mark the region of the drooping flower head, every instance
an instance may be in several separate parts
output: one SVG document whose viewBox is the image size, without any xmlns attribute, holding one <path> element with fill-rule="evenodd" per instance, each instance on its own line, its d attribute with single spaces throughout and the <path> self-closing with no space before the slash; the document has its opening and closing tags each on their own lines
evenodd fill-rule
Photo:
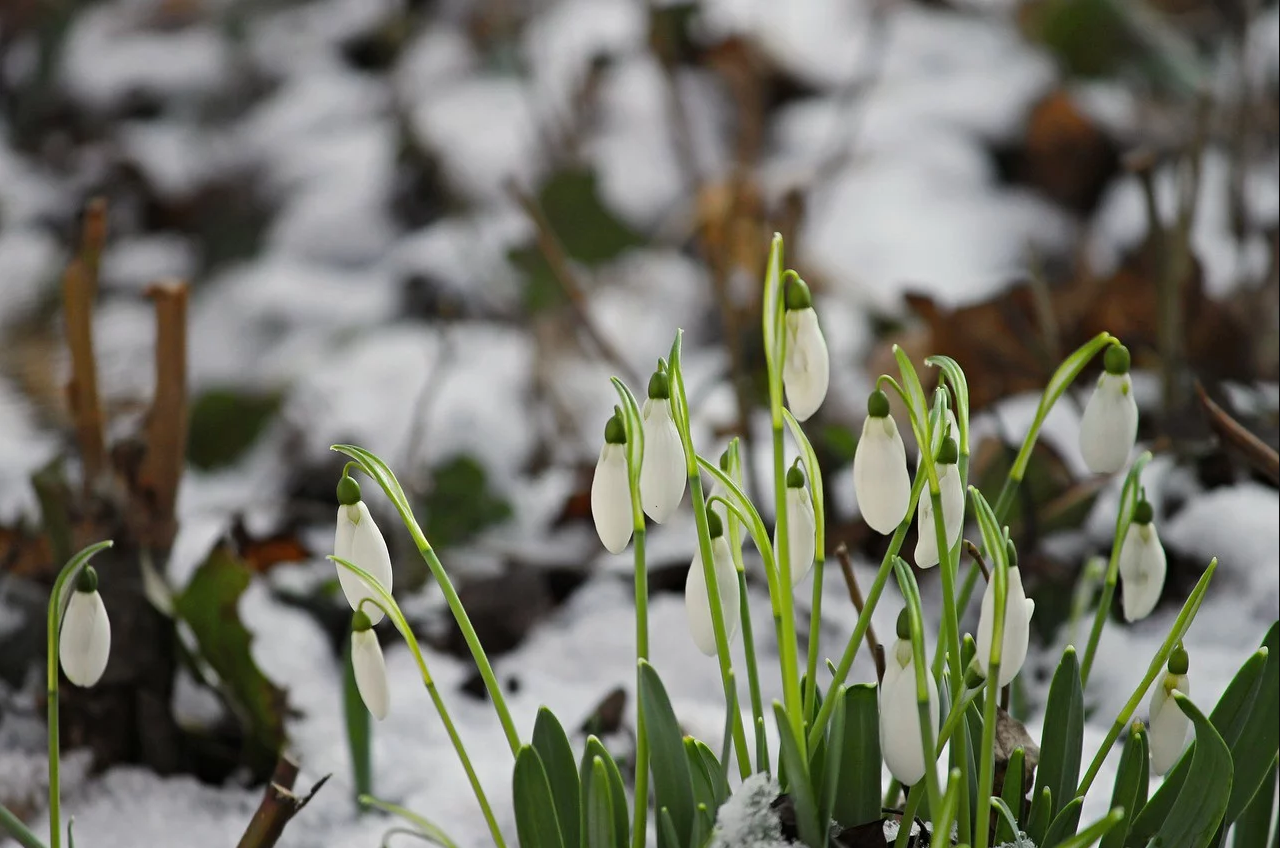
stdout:
<svg viewBox="0 0 1280 848">
<path fill-rule="evenodd" d="M 1035 609 L 1035 602 L 1026 597 L 1014 547 L 1010 542 L 1007 547 L 1009 554 L 1008 580 L 998 685 L 1003 688 L 1016 677 L 1025 662 L 1027 654 L 1030 631 L 1030 621 Z M 987 676 L 993 637 L 993 629 L 995 618 L 995 598 L 994 581 L 989 581 L 982 599 L 979 623 L 977 634 L 975 659 L 981 675 Z"/>
<path fill-rule="evenodd" d="M 337 488 L 337 497 L 339 502 L 333 556 L 346 560 L 367 572 L 389 593 L 392 589 L 393 571 L 387 544 L 361 495 L 361 489 L 357 481 L 344 472 Z M 359 576 L 338 564 L 338 577 L 342 590 L 353 610 L 359 609 L 361 600 L 378 598 L 376 594 Z M 375 624 L 383 618 L 382 610 L 375 605 L 368 618 Z"/>
<path fill-rule="evenodd" d="M 872 392 L 868 400 L 868 415 L 864 422 L 861 438 L 856 447 L 853 466 L 855 493 L 859 509 L 865 521 L 876 532 L 887 535 L 893 533 L 901 523 L 909 508 L 911 483 L 907 465 L 905 447 L 894 420 L 890 414 L 889 398 L 879 389 Z"/>
<path fill-rule="evenodd" d="M 592 515 L 598 535 L 606 549 L 615 554 L 623 551 L 629 542 L 633 528 L 630 487 L 626 455 L 627 447 L 626 434 L 620 411 L 616 411 L 605 426 L 605 441 L 600 454 L 593 479 L 591 491 Z"/>
<path fill-rule="evenodd" d="M 666 374 L 661 368 L 652 375 L 648 385 L 647 398 L 642 409 L 644 437 L 644 453 L 639 479 L 642 505 L 646 514 L 659 524 L 665 522 L 674 512 L 682 500 L 686 483 L 686 460 L 680 435 L 672 416 L 669 382 Z"/>
<path fill-rule="evenodd" d="M 90 687 L 96 684 L 103 674 L 109 658 L 111 637 L 110 623 L 104 603 L 97 589 L 98 581 L 96 570 L 91 566 L 85 566 L 77 576 L 76 585 L 61 621 L 58 650 L 61 667 L 69 680 L 78 686 Z"/>
<path fill-rule="evenodd" d="M 913 786 L 921 780 L 933 759 L 925 756 L 924 740 L 920 726 L 914 657 L 911 644 L 908 613 L 905 608 L 899 615 L 897 626 L 897 640 L 886 653 L 885 674 L 880 686 L 880 739 L 882 756 L 892 775 L 904 786 Z M 926 670 L 926 684 L 930 720 L 936 734 L 939 718 L 939 696 L 933 676 Z"/>
<path fill-rule="evenodd" d="M 1177 761 L 1185 747 L 1190 720 L 1173 699 L 1174 690 L 1189 696 L 1189 683 L 1187 675 L 1189 668 L 1189 657 L 1180 642 L 1170 656 L 1167 666 L 1167 671 L 1153 693 L 1150 705 L 1150 727 L 1149 742 L 1153 771 L 1164 775 Z"/>
<path fill-rule="evenodd" d="M 816 519 L 811 497 L 807 487 L 801 463 L 798 458 L 786 475 L 786 490 L 785 499 L 788 523 L 788 539 L 789 561 L 793 585 L 799 584 L 809 573 L 816 555 Z M 774 550 L 779 550 L 777 532 L 775 527 Z"/>
<path fill-rule="evenodd" d="M 820 328 L 807 285 L 797 277 L 791 277 L 786 285 L 784 326 L 785 348 L 783 367 L 783 382 L 790 411 L 798 421 L 805 421 L 815 413 L 825 398 L 829 383 L 829 355 L 825 339 Z"/>
<path fill-rule="evenodd" d="M 1118 565 L 1121 581 L 1123 609 L 1126 620 L 1132 622 L 1144 619 L 1153 611 L 1162 593 L 1167 571 L 1167 559 L 1156 528 L 1152 506 L 1144 497 L 1140 497 L 1134 509 L 1133 518 L 1123 540 Z"/>
<path fill-rule="evenodd" d="M 1095 390 L 1087 403 L 1081 423 L 1080 444 L 1082 454 L 1088 468 L 1095 473 L 1113 473 L 1125 467 L 1136 440 L 1139 411 L 1133 395 L 1130 374 L 1130 353 L 1124 346 L 1116 344 L 1108 348 L 1104 357 L 1104 373 L 1100 376 Z"/>
<path fill-rule="evenodd" d="M 740 622 L 740 592 L 737 574 L 721 520 L 715 512 L 708 510 L 707 517 L 711 545 L 713 569 L 722 612 L 727 643 L 732 643 Z M 709 593 L 700 548 L 695 553 L 687 575 L 685 591 L 686 614 L 691 635 L 696 645 L 704 655 L 713 656 L 717 653 Z"/>
<path fill-rule="evenodd" d="M 389 707 L 389 687 L 384 657 L 370 618 L 362 609 L 357 609 L 352 616 L 351 661 L 358 692 L 370 713 L 379 721 L 386 717 Z"/>
<path fill-rule="evenodd" d="M 957 466 L 958 450 L 955 439 L 948 437 L 943 440 L 936 459 L 947 547 L 949 551 L 959 540 L 964 522 L 965 500 L 964 489 Z M 918 537 L 914 558 L 918 567 L 927 568 L 937 565 L 940 561 L 932 500 L 925 491 L 919 497 L 917 529 Z"/>
</svg>

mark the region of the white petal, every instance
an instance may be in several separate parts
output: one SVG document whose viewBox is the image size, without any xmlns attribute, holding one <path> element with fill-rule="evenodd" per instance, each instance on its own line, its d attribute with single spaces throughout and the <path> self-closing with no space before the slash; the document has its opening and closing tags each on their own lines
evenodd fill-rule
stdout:
<svg viewBox="0 0 1280 848">
<path fill-rule="evenodd" d="M 785 318 L 786 346 L 783 368 L 783 381 L 789 408 L 797 421 L 806 421 L 820 407 L 827 393 L 829 381 L 829 355 L 825 339 L 818 324 L 816 312 L 811 308 L 787 311 Z"/>
<path fill-rule="evenodd" d="M 685 599 L 686 611 L 691 636 L 701 652 L 708 656 L 716 656 L 714 628 L 706 582 L 700 552 L 695 552 L 686 581 Z M 728 544 L 723 535 L 712 541 L 714 571 L 717 580 L 727 640 L 732 643 L 740 622 L 740 598 L 738 581 Z"/>
<path fill-rule="evenodd" d="M 1030 610 L 1034 610 L 1034 603 L 1026 600 L 1019 569 L 1010 567 L 1001 653 L 1001 664 L 998 686 L 1007 686 L 1017 675 L 1025 662 L 1029 637 Z M 984 675 L 988 674 L 994 618 L 994 583 L 989 582 L 982 598 L 979 624 L 976 638 L 977 648 L 976 658 L 980 669 Z"/>
<path fill-rule="evenodd" d="M 880 726 L 882 756 L 891 773 L 904 785 L 910 786 L 919 782 L 925 773 L 926 761 L 919 721 L 914 662 L 909 662 L 892 678 L 887 672 L 881 687 Z M 931 675 L 926 674 L 929 700 L 929 711 L 936 739 L 938 723 L 939 704 L 936 686 Z"/>
<path fill-rule="evenodd" d="M 1088 468 L 1095 473 L 1113 473 L 1124 468 L 1135 443 L 1138 423 L 1138 407 L 1134 399 L 1129 375 L 1114 375 L 1105 372 L 1099 379 L 1096 389 L 1088 401 L 1081 421 L 1080 444 L 1082 454 Z"/>
<path fill-rule="evenodd" d="M 948 549 L 955 546 L 963 529 L 965 504 L 963 488 L 956 465 L 938 465 L 940 491 Z M 937 535 L 933 516 L 932 501 L 927 492 L 922 492 L 919 502 L 917 528 L 918 538 L 915 553 L 916 565 L 922 569 L 938 565 L 940 559 L 937 546 Z"/>
<path fill-rule="evenodd" d="M 792 576 L 792 585 L 798 585 L 807 575 L 811 569 L 816 555 L 816 522 L 810 495 L 807 487 L 793 488 L 787 486 L 786 497 L 788 528 L 789 565 Z M 776 526 L 773 541 L 775 551 L 779 550 Z"/>
<path fill-rule="evenodd" d="M 909 508 L 911 484 L 907 463 L 904 443 L 892 417 L 875 418 L 868 416 L 864 423 L 862 437 L 856 448 L 853 467 L 855 493 L 859 509 L 865 521 L 876 532 L 887 535 L 893 533 L 901 523 Z"/>
<path fill-rule="evenodd" d="M 108 662 L 111 636 L 109 620 L 105 606 L 98 591 L 84 592 L 74 590 L 64 616 L 59 637 L 59 656 L 62 668 L 68 679 L 77 686 L 92 687 L 101 677 Z"/>
<path fill-rule="evenodd" d="M 388 547 L 366 504 L 361 501 L 353 505 L 339 507 L 335 545 L 335 555 L 346 560 L 368 572 L 389 593 L 392 589 L 392 569 Z M 361 601 L 367 598 L 378 599 L 378 595 L 364 583 L 362 579 L 342 566 L 337 566 L 340 585 L 353 610 L 359 608 Z M 383 618 L 383 611 L 373 603 L 366 603 L 362 608 L 375 624 Z"/>
<path fill-rule="evenodd" d="M 1186 745 L 1190 720 L 1175 703 L 1162 680 L 1157 686 L 1152 696 L 1149 741 L 1153 770 L 1159 774 L 1164 774 L 1177 762 Z M 1189 684 L 1185 675 L 1177 678 L 1176 690 L 1189 694 Z"/>
<path fill-rule="evenodd" d="M 1167 571 L 1167 560 L 1154 523 L 1143 525 L 1131 523 L 1122 545 L 1118 565 L 1118 569 L 1122 584 L 1122 598 L 1124 615 L 1127 621 L 1138 621 L 1144 619 L 1153 611 L 1162 593 Z"/>
<path fill-rule="evenodd" d="M 352 633 L 351 658 L 357 688 L 368 710 L 376 719 L 381 720 L 386 717 L 389 707 L 389 688 L 384 657 L 376 636 L 372 629 Z"/>
<path fill-rule="evenodd" d="M 629 542 L 633 527 L 630 490 L 624 445 L 606 443 L 602 449 L 593 479 L 591 493 L 592 514 L 598 535 L 606 549 L 615 554 L 622 552 Z"/>
<path fill-rule="evenodd" d="M 643 407 L 644 453 L 639 480 L 642 504 L 646 514 L 659 524 L 665 522 L 674 512 L 682 500 L 686 483 L 686 471 L 685 456 L 679 433 L 671 416 L 669 400 L 648 398 Z"/>
</svg>

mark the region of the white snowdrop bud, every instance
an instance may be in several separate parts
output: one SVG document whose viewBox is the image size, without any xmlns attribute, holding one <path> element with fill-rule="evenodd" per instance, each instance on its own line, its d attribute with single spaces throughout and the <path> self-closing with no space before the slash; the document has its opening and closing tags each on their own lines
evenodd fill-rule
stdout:
<svg viewBox="0 0 1280 848">
<path fill-rule="evenodd" d="M 591 490 L 592 515 L 598 535 L 606 549 L 615 554 L 623 551 L 630 540 L 633 528 L 630 487 L 626 453 L 627 449 L 625 429 L 619 414 L 615 414 L 606 424 L 605 441 L 596 467 Z"/>
<path fill-rule="evenodd" d="M 884 676 L 880 686 L 880 740 L 883 759 L 893 776 L 904 786 L 913 786 L 924 777 L 926 768 L 934 760 L 931 756 L 926 758 L 919 718 L 914 659 L 909 639 L 903 637 L 903 617 L 899 618 L 899 638 L 886 654 L 886 664 Z M 935 731 L 935 739 L 939 721 L 939 700 L 936 683 L 926 669 L 926 684 L 928 696 L 930 720 Z"/>
<path fill-rule="evenodd" d="M 1024 664 L 1027 654 L 1030 630 L 1030 622 L 1035 605 L 1033 600 L 1026 598 L 1019 568 L 1012 564 L 1008 571 L 1008 585 L 1001 651 L 1001 662 L 998 686 L 1005 687 L 1016 677 Z M 977 634 L 975 659 L 980 673 L 985 678 L 988 673 L 995 615 L 995 602 L 994 581 L 989 581 L 982 599 L 979 624 Z"/>
<path fill-rule="evenodd" d="M 679 433 L 672 416 L 667 375 L 660 371 L 654 373 L 649 382 L 648 397 L 643 406 L 644 453 L 639 479 L 642 506 L 646 514 L 657 523 L 662 524 L 672 515 L 682 500 L 686 484 L 686 459 Z"/>
<path fill-rule="evenodd" d="M 108 661 L 111 637 L 110 623 L 105 606 L 97 589 L 97 574 L 92 566 L 85 566 L 78 575 L 76 585 L 61 622 L 58 651 L 62 669 L 71 682 L 82 687 L 91 687 L 101 678 Z"/>
<path fill-rule="evenodd" d="M 1125 467 L 1136 440 L 1139 411 L 1133 395 L 1130 375 L 1130 354 L 1123 345 L 1114 345 L 1107 349 L 1104 360 L 1105 371 L 1099 378 L 1096 389 L 1087 404 L 1081 421 L 1080 444 L 1082 454 L 1088 468 L 1095 473 L 1113 473 Z"/>
<path fill-rule="evenodd" d="M 388 547 L 367 506 L 361 499 L 360 485 L 345 473 L 337 487 L 339 503 L 334 544 L 334 557 L 346 560 L 367 572 L 389 593 L 392 589 L 393 573 Z M 378 599 L 378 595 L 359 576 L 338 564 L 338 576 L 341 588 L 353 610 L 359 609 L 361 600 Z M 375 605 L 369 615 L 371 622 L 376 623 L 384 617 L 381 609 Z"/>
<path fill-rule="evenodd" d="M 352 618 L 351 659 L 355 681 L 362 700 L 371 714 L 378 720 L 384 719 L 389 709 L 389 688 L 384 657 L 369 616 L 361 610 L 357 610 Z"/>
<path fill-rule="evenodd" d="M 905 447 L 894 420 L 890 414 L 889 400 L 883 391 L 877 390 L 870 395 L 868 402 L 868 416 L 865 420 L 861 437 L 856 448 L 853 466 L 855 493 L 859 509 L 865 521 L 876 532 L 887 535 L 893 533 L 901 523 L 909 508 L 911 483 L 907 465 Z"/>
<path fill-rule="evenodd" d="M 736 634 L 740 621 L 740 593 L 737 573 L 732 560 L 732 555 L 719 516 L 709 511 L 707 515 L 710 532 L 714 572 L 719 595 L 727 642 L 731 644 Z M 685 591 L 685 604 L 690 633 L 698 649 L 707 656 L 716 656 L 716 644 L 707 583 L 706 583 L 700 549 L 694 555 L 687 577 Z"/>
<path fill-rule="evenodd" d="M 797 585 L 805 578 L 811 569 L 816 556 L 816 521 L 811 497 L 806 486 L 804 474 L 798 461 L 787 471 L 785 501 L 787 510 L 789 562 L 792 575 L 792 585 Z M 775 551 L 779 550 L 776 526 L 773 542 Z"/>
<path fill-rule="evenodd" d="M 825 398 L 829 383 L 829 353 L 814 310 L 807 285 L 795 277 L 786 285 L 784 327 L 786 341 L 783 368 L 783 382 L 789 407 L 797 421 L 805 421 L 815 413 Z"/>
<path fill-rule="evenodd" d="M 964 522 L 965 498 L 963 485 L 957 466 L 958 452 L 954 439 L 945 439 L 942 444 L 937 462 L 942 509 L 948 550 L 959 541 Z M 922 492 L 918 502 L 917 521 L 918 538 L 915 553 L 916 565 L 921 568 L 936 566 L 940 563 L 932 501 L 927 492 Z"/>
<path fill-rule="evenodd" d="M 1164 774 L 1175 764 L 1185 748 L 1190 720 L 1172 698 L 1175 690 L 1187 696 L 1190 692 L 1187 674 L 1190 665 L 1186 652 L 1180 644 L 1170 656 L 1167 671 L 1153 693 L 1150 705 L 1150 726 L 1149 741 L 1152 769 L 1159 774 Z"/>
<path fill-rule="evenodd" d="M 1140 499 L 1135 507 L 1132 521 L 1123 540 L 1118 563 L 1118 569 L 1122 584 L 1123 615 L 1130 622 L 1142 620 L 1153 611 L 1162 593 L 1167 571 L 1167 560 L 1154 523 L 1152 506 L 1144 499 Z"/>
</svg>

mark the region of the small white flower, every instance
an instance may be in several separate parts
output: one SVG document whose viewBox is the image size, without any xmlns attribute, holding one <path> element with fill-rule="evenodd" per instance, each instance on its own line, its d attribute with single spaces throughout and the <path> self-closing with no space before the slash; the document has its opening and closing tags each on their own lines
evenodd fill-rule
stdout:
<svg viewBox="0 0 1280 848">
<path fill-rule="evenodd" d="M 690 633 L 698 649 L 707 656 L 716 656 L 716 646 L 710 602 L 700 551 L 694 555 L 687 577 L 685 591 L 685 604 Z M 727 539 L 722 533 L 712 539 L 713 568 L 719 594 L 727 642 L 732 643 L 740 622 L 740 598 L 738 578 Z M 718 518 L 712 520 L 709 513 L 709 520 L 714 525 L 718 523 Z"/>
<path fill-rule="evenodd" d="M 96 588 L 97 583 L 96 574 L 90 566 L 81 572 L 77 587 L 73 592 L 62 620 L 58 647 L 61 666 L 68 679 L 77 686 L 91 687 L 101 678 L 108 661 L 111 637 L 110 624 L 106 608 Z"/>
<path fill-rule="evenodd" d="M 1035 606 L 1034 600 L 1026 598 L 1019 568 L 1015 566 L 1008 569 L 1008 587 L 1002 643 L 1000 672 L 998 684 L 1001 688 L 1008 685 L 1018 674 L 1026 659 L 1030 629 L 1030 622 Z M 990 581 L 982 598 L 979 624 L 976 639 L 976 658 L 981 674 L 987 675 L 991 649 L 995 610 L 994 582 Z"/>
<path fill-rule="evenodd" d="M 645 513 L 657 523 L 662 524 L 672 515 L 682 500 L 686 483 L 686 459 L 678 430 L 672 417 L 670 401 L 667 397 L 650 398 L 644 404 L 642 411 L 644 438 L 644 453 L 639 479 L 642 505 Z M 665 384 L 665 375 L 655 374 L 655 379 L 662 376 Z M 630 510 L 628 494 L 628 515 Z"/>
<path fill-rule="evenodd" d="M 882 756 L 892 775 L 904 786 L 913 786 L 924 777 L 927 765 L 920 725 L 914 660 L 910 640 L 899 638 L 886 654 L 886 669 L 880 688 L 880 737 Z M 939 700 L 936 683 L 926 669 L 926 675 L 930 720 L 935 731 L 935 740 L 939 721 Z"/>
<path fill-rule="evenodd" d="M 786 311 L 784 319 L 785 351 L 783 366 L 783 381 L 790 410 L 798 421 L 805 421 L 815 413 L 825 398 L 829 383 L 829 352 L 815 312 L 812 307 L 807 285 L 795 278 L 788 286 L 786 296 Z"/>
<path fill-rule="evenodd" d="M 1099 378 L 1096 389 L 1087 403 L 1081 423 L 1080 436 L 1081 452 L 1088 468 L 1095 473 L 1113 473 L 1125 467 L 1136 440 L 1139 412 L 1133 393 L 1129 370 L 1129 353 L 1121 346 L 1112 346 L 1106 353 L 1106 370 Z"/>
<path fill-rule="evenodd" d="M 363 701 L 370 713 L 378 720 L 384 719 L 389 710 L 389 688 L 384 657 L 375 633 L 370 626 L 363 629 L 353 628 L 351 639 L 351 659 L 356 685 Z"/>
<path fill-rule="evenodd" d="M 789 565 L 792 573 L 792 585 L 797 585 L 805 578 L 811 569 L 816 555 L 816 520 L 811 497 L 805 483 L 803 473 L 797 465 L 788 471 L 785 500 L 788 524 Z M 775 552 L 779 550 L 776 526 L 773 542 Z"/>
<path fill-rule="evenodd" d="M 627 446 L 625 442 L 625 431 L 620 418 L 615 415 L 606 426 L 606 438 L 600 454 L 592 484 L 591 495 L 592 514 L 598 535 L 606 549 L 615 554 L 622 552 L 630 540 L 633 528 L 630 487 L 627 464 Z"/>
<path fill-rule="evenodd" d="M 965 499 L 963 486 L 957 467 L 954 463 L 939 463 L 937 467 L 948 550 L 958 542 L 964 522 Z M 940 560 L 931 498 L 925 490 L 919 498 L 917 527 L 918 537 L 915 553 L 916 565 L 922 569 L 938 565 Z"/>
<path fill-rule="evenodd" d="M 1122 584 L 1122 598 L 1124 617 L 1130 622 L 1142 620 L 1152 612 L 1160 598 L 1166 577 L 1167 560 L 1154 523 L 1150 505 L 1142 499 L 1135 509 L 1134 518 L 1125 535 L 1119 556 L 1118 569 Z"/>
<path fill-rule="evenodd" d="M 901 523 L 909 508 L 911 483 L 907 465 L 905 447 L 894 420 L 888 413 L 888 398 L 878 389 L 869 400 L 869 414 L 864 423 L 861 438 L 856 448 L 853 466 L 855 493 L 859 509 L 864 519 L 871 528 L 881 534 L 892 534 Z"/>
<path fill-rule="evenodd" d="M 1153 693 L 1150 705 L 1150 725 L 1149 742 L 1153 772 L 1164 774 L 1175 764 L 1185 748 L 1190 720 L 1172 698 L 1174 689 L 1189 696 L 1189 682 L 1186 674 L 1167 672 Z"/>
<path fill-rule="evenodd" d="M 350 562 L 366 571 L 389 593 L 392 589 L 393 573 L 388 547 L 367 506 L 361 499 L 351 504 L 342 504 L 338 508 L 334 547 L 334 556 Z M 359 608 L 361 600 L 370 599 L 379 600 L 378 595 L 359 577 L 341 565 L 337 566 L 340 585 L 353 610 Z M 382 620 L 383 612 L 376 604 L 364 604 L 372 623 Z"/>
</svg>

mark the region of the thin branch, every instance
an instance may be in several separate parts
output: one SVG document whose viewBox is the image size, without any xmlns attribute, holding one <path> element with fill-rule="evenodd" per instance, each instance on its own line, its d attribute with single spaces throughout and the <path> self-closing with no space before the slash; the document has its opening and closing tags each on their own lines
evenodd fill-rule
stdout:
<svg viewBox="0 0 1280 848">
<path fill-rule="evenodd" d="M 969 554 L 978 566 L 986 582 L 990 582 L 991 578 L 989 569 L 979 549 L 969 539 L 964 539 L 963 544 L 965 552 Z"/>
<path fill-rule="evenodd" d="M 82 226 L 79 258 L 87 276 L 87 283 L 90 299 L 96 296 L 97 291 L 101 258 L 105 245 L 107 230 L 107 206 L 105 198 L 93 197 L 85 206 Z"/>
<path fill-rule="evenodd" d="M 92 330 L 93 282 L 81 259 L 73 259 L 66 267 L 63 278 L 64 315 L 67 340 L 70 351 L 72 374 L 67 387 L 68 399 L 84 470 L 85 490 L 92 490 L 94 482 L 105 469 L 106 459 L 102 411 L 98 390 Z"/>
<path fill-rule="evenodd" d="M 289 754 L 283 754 L 278 761 L 262 799 L 236 848 L 270 848 L 276 844 L 289 821 L 303 809 L 331 776 L 327 775 L 315 783 L 307 795 L 300 797 L 292 792 L 298 773 L 298 764 Z"/>
<path fill-rule="evenodd" d="M 1211 399 L 1200 382 L 1196 381 L 1195 388 L 1200 404 L 1211 427 L 1222 441 L 1239 452 L 1251 467 L 1265 476 L 1275 485 L 1280 485 L 1280 457 L 1275 450 L 1260 440 Z"/>
<path fill-rule="evenodd" d="M 848 549 L 842 541 L 835 550 L 848 591 L 851 600 L 860 617 L 864 608 L 864 599 L 854 573 Z M 868 621 L 866 636 L 866 643 L 876 668 L 878 682 L 882 681 L 885 673 L 885 652 L 875 633 L 874 626 Z"/>
<path fill-rule="evenodd" d="M 184 282 L 169 282 L 148 287 L 146 294 L 155 302 L 157 326 L 155 359 L 156 371 L 155 393 L 147 419 L 147 446 L 140 473 L 141 488 L 148 495 L 151 518 L 145 536 L 152 536 L 150 543 L 163 548 L 171 541 L 176 527 L 174 516 L 177 491 L 185 460 L 188 425 L 186 370 L 187 346 L 186 340 L 187 324 L 186 318 L 188 290 Z"/>
</svg>

